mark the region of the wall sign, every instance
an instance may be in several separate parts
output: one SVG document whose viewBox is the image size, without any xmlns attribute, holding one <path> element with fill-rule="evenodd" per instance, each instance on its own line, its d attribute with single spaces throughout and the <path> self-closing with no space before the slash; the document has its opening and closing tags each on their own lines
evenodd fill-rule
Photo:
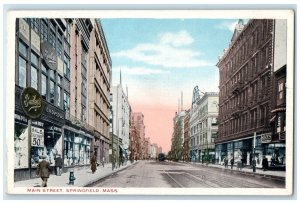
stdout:
<svg viewBox="0 0 300 204">
<path fill-rule="evenodd" d="M 272 140 L 272 134 L 270 133 L 265 133 L 267 134 L 262 134 L 261 137 L 261 143 L 270 143 Z"/>
<path fill-rule="evenodd" d="M 50 69 L 55 70 L 57 69 L 57 56 L 56 52 L 54 48 L 49 42 L 46 41 L 41 44 L 42 55 L 45 62 Z"/>
<path fill-rule="evenodd" d="M 34 127 L 32 127 L 31 130 L 31 146 L 40 147 L 44 147 L 44 130 L 40 128 Z"/>
<path fill-rule="evenodd" d="M 28 87 L 24 89 L 21 95 L 21 105 L 25 113 L 29 118 L 34 119 L 39 118 L 43 112 L 44 104 L 40 95 L 37 90 L 31 87 Z"/>
</svg>

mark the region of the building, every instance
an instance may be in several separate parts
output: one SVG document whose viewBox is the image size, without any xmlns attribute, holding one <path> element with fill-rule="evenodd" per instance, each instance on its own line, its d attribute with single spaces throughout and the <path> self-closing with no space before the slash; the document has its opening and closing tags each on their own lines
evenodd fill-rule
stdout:
<svg viewBox="0 0 300 204">
<path fill-rule="evenodd" d="M 139 160 L 140 159 L 139 154 L 141 147 L 140 148 L 141 143 L 141 139 L 140 134 L 138 131 L 137 125 L 134 122 L 134 117 L 132 113 L 131 114 L 130 132 L 130 159 L 131 161 L 135 160 Z"/>
<path fill-rule="evenodd" d="M 200 162 L 207 162 L 214 163 L 215 157 L 215 145 L 214 141 L 217 136 L 218 128 L 217 123 L 218 111 L 219 97 L 218 93 L 214 92 L 205 92 L 198 102 L 199 106 L 198 105 L 199 111 L 198 109 L 199 123 L 199 140 L 198 149 L 200 149 Z"/>
<path fill-rule="evenodd" d="M 184 135 L 183 152 L 183 160 L 187 162 L 190 161 L 190 146 L 189 148 L 190 140 L 190 127 L 189 123 L 190 119 L 190 110 L 187 110 L 187 113 L 185 118 L 184 119 Z"/>
<path fill-rule="evenodd" d="M 171 145 L 171 151 L 170 149 L 171 154 L 170 157 L 174 160 L 176 161 L 183 160 L 183 152 L 184 134 L 184 119 L 187 113 L 185 110 L 183 110 L 178 113 L 176 112 L 174 117 L 173 120 L 173 131 Z"/>
<path fill-rule="evenodd" d="M 111 90 L 111 95 L 112 101 L 111 103 L 114 115 L 113 114 L 114 130 L 114 134 L 121 138 L 123 143 L 121 147 L 121 145 L 119 145 L 123 154 L 122 157 L 127 160 L 128 159 L 129 151 L 129 136 L 130 128 L 129 124 L 130 120 L 130 110 L 131 108 L 129 103 L 127 94 L 124 93 L 122 86 L 121 79 L 121 75 L 120 77 L 120 82 L 117 86 L 113 86 Z"/>
<path fill-rule="evenodd" d="M 220 162 L 224 156 L 234 157 L 235 162 L 240 161 L 245 165 L 249 165 L 253 157 L 257 160 L 257 166 L 261 166 L 263 155 L 271 156 L 271 152 L 275 151 L 276 147 L 270 145 L 272 136 L 272 129 L 270 121 L 272 118 L 271 110 L 274 105 L 274 76 L 273 72 L 274 66 L 273 62 L 274 58 L 273 53 L 274 41 L 273 43 L 274 25 L 274 20 L 270 19 L 252 19 L 245 25 L 240 19 L 233 35 L 229 48 L 225 50 L 224 54 L 219 60 L 218 65 L 220 76 L 220 96 L 218 124 L 219 126 L 218 137 L 215 141 L 216 145 L 217 158 Z"/>
<path fill-rule="evenodd" d="M 148 136 L 147 139 L 146 137 L 143 143 L 145 148 L 145 159 L 149 159 L 150 157 L 150 148 L 151 144 L 150 139 Z"/>
<path fill-rule="evenodd" d="M 138 156 L 137 154 L 138 159 L 145 159 L 146 155 L 145 149 L 145 145 L 143 144 L 145 140 L 145 132 L 144 117 L 143 113 L 139 112 L 133 112 L 132 114 L 133 126 L 135 126 L 136 132 L 139 135 L 136 137 L 138 142 L 138 139 L 140 143 L 138 145 L 139 148 L 138 149 L 139 151 L 137 152 Z"/>
<path fill-rule="evenodd" d="M 107 98 L 110 90 L 111 62 L 103 33 L 99 21 L 95 19 L 61 19 L 28 18 L 16 20 L 16 31 L 15 106 L 15 180 L 27 179 L 35 175 L 36 166 L 41 156 L 45 155 L 53 167 L 55 157 L 60 154 L 64 161 L 64 172 L 71 168 L 89 165 L 90 154 L 97 152 L 98 158 L 108 155 L 108 145 L 109 141 L 108 130 L 108 112 L 109 102 Z M 104 101 L 95 101 L 96 95 L 92 86 L 101 81 L 102 83 L 100 89 Z M 102 114 L 102 123 L 96 120 L 94 113 L 96 105 Z M 95 72 L 97 65 L 100 72 L 104 75 L 99 77 Z M 102 59 L 100 64 L 92 63 L 97 58 Z M 98 77 L 97 83 L 91 79 Z M 101 53 L 101 57 L 95 55 Z"/>
<path fill-rule="evenodd" d="M 193 94 L 192 103 L 189 114 L 189 129 L 190 127 L 189 136 L 189 148 L 190 154 L 189 152 L 190 158 L 190 160 L 194 162 L 197 161 L 199 162 L 200 160 L 200 150 L 199 146 L 200 142 L 200 136 L 199 132 L 200 128 L 199 119 L 199 100 L 201 99 L 200 95 L 200 91 L 197 85 L 195 88 L 194 86 Z"/>
<path fill-rule="evenodd" d="M 286 78 L 287 66 L 286 68 L 287 60 L 287 21 L 285 20 L 276 19 L 274 22 L 274 39 L 274 56 L 273 60 L 274 68 L 274 78 L 275 76 L 274 84 L 275 88 L 273 96 L 273 100 L 275 103 L 275 105 L 271 111 L 272 115 L 271 121 L 272 131 L 272 138 L 270 142 L 270 138 L 265 138 L 269 141 L 265 143 L 265 151 L 268 156 L 273 155 L 273 160 L 271 164 L 277 167 L 285 167 L 286 161 L 285 149 L 286 149 L 285 143 L 286 139 Z"/>
<path fill-rule="evenodd" d="M 159 152 L 158 145 L 156 143 L 152 143 L 150 147 L 150 157 L 151 159 L 156 160 L 158 157 Z"/>
</svg>

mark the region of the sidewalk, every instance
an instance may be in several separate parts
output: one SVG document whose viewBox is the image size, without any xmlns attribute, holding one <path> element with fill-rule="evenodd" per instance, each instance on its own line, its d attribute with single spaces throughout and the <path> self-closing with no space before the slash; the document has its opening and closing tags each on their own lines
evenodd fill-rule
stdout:
<svg viewBox="0 0 300 204">
<path fill-rule="evenodd" d="M 119 171 L 137 163 L 138 162 L 132 162 L 128 161 L 126 166 L 125 163 L 123 167 L 121 164 L 120 168 L 115 168 L 112 172 L 112 164 L 110 163 L 106 164 L 104 167 L 100 165 L 101 166 L 98 166 L 96 171 L 93 175 L 89 165 L 88 166 L 79 170 L 75 169 L 74 171 L 74 175 L 76 179 L 74 182 L 74 185 L 69 185 L 69 172 L 64 173 L 59 176 L 58 176 L 51 174 L 48 180 L 47 188 L 48 187 L 66 187 L 70 186 L 77 187 L 83 187 L 95 182 L 100 179 L 108 176 Z M 42 182 L 41 178 L 36 178 L 32 179 L 15 182 L 13 187 L 41 187 Z"/>
<path fill-rule="evenodd" d="M 285 180 L 286 175 L 286 171 L 281 171 L 269 170 L 263 171 L 263 169 L 258 167 L 256 168 L 256 172 L 253 172 L 253 170 L 251 166 L 246 166 L 240 170 L 237 169 L 237 166 L 233 166 L 233 169 L 231 169 L 230 164 L 226 169 L 224 165 L 214 164 L 208 164 L 208 165 L 197 162 L 188 162 L 191 164 L 195 165 L 199 165 L 206 166 L 210 168 L 218 168 L 223 169 L 227 171 L 231 171 L 243 173 L 249 175 L 254 175 L 266 177 L 278 179 L 283 180 Z"/>
</svg>

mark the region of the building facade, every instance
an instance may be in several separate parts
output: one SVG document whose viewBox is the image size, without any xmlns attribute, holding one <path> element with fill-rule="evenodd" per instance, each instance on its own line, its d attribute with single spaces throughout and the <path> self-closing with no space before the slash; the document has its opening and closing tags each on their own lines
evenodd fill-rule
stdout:
<svg viewBox="0 0 300 204">
<path fill-rule="evenodd" d="M 273 85 L 274 83 L 274 76 L 273 72 L 274 66 L 273 62 L 274 58 L 273 52 L 274 44 L 273 38 L 274 30 L 274 20 L 270 19 L 256 19 L 249 21 L 245 26 L 242 20 L 240 20 L 235 30 L 230 46 L 219 60 L 218 64 L 220 75 L 220 98 L 218 124 L 219 126 L 218 138 L 216 140 L 216 152 L 218 152 L 218 160 L 221 161 L 224 156 L 234 157 L 235 162 L 240 161 L 245 165 L 250 165 L 252 158 L 256 159 L 258 166 L 261 166 L 263 155 L 268 155 L 276 149 L 276 145 L 270 145 L 272 142 L 272 129 L 270 121 L 272 117 L 271 111 L 275 104 L 273 98 L 275 90 Z"/>
<path fill-rule="evenodd" d="M 129 148 L 130 142 L 129 144 L 130 122 L 130 106 L 127 95 L 123 91 L 121 83 L 119 85 L 115 86 L 112 87 L 111 93 L 112 103 L 111 103 L 114 114 L 114 120 L 113 118 L 114 124 L 114 134 L 121 138 L 123 143 L 120 147 L 122 152 L 122 157 L 127 160 L 128 158 L 129 152 Z"/>
<path fill-rule="evenodd" d="M 190 110 L 188 110 L 185 118 L 184 119 L 184 136 L 183 153 L 183 161 L 187 161 L 186 162 L 190 161 L 190 146 L 189 148 L 190 140 L 190 127 L 189 123 L 190 119 Z"/>
<path fill-rule="evenodd" d="M 187 113 L 185 110 L 183 110 L 178 113 L 176 111 L 175 116 L 173 119 L 173 132 L 171 142 L 171 151 L 170 149 L 171 154 L 171 158 L 176 161 L 183 160 L 183 152 L 184 134 L 184 119 Z"/>
<path fill-rule="evenodd" d="M 200 149 L 200 162 L 207 162 L 214 163 L 215 161 L 215 145 L 214 141 L 217 136 L 218 129 L 217 122 L 218 113 L 219 97 L 218 93 L 214 92 L 206 92 L 200 99 L 198 102 L 199 104 L 199 108 L 198 112 L 199 118 L 199 140 L 198 149 Z"/>
<path fill-rule="evenodd" d="M 89 165 L 90 154 L 94 152 L 95 143 L 95 138 L 104 137 L 108 138 L 108 131 L 103 131 L 101 136 L 96 134 L 95 131 L 99 124 L 91 120 L 92 115 L 89 110 L 89 104 L 93 99 L 93 93 L 89 88 L 89 82 L 91 82 L 89 76 L 94 68 L 90 63 L 89 50 L 94 50 L 101 47 L 105 50 L 107 65 L 108 79 L 110 79 L 111 71 L 111 64 L 104 36 L 102 31 L 102 40 L 100 44 L 94 45 L 93 37 L 96 33 L 95 29 L 101 29 L 100 23 L 94 19 L 60 19 L 28 18 L 26 19 L 17 19 L 16 24 L 16 32 L 15 103 L 15 180 L 20 180 L 27 179 L 35 175 L 36 166 L 41 156 L 45 155 L 49 161 L 51 166 L 54 167 L 54 160 L 57 155 L 61 155 L 64 162 L 64 170 L 71 168 Z M 43 108 L 40 116 L 33 118 L 29 116 L 22 105 L 23 102 L 21 98 L 29 86 L 39 93 L 31 98 L 31 93 L 27 94 L 31 104 L 38 102 L 42 104 Z M 100 149 L 98 151 L 99 157 L 106 154 L 107 155 L 108 148 L 102 148 L 102 155 Z M 102 105 L 100 109 L 104 114 L 104 118 L 108 117 L 108 113 Z M 104 83 L 109 92 L 110 80 Z M 37 100 L 39 94 L 42 100 Z M 82 85 L 77 87 L 77 83 Z M 108 146 L 109 140 L 106 140 Z"/>
<path fill-rule="evenodd" d="M 146 155 L 145 149 L 145 145 L 143 143 L 145 140 L 145 132 L 144 117 L 143 113 L 139 112 L 133 112 L 132 114 L 133 126 L 135 126 L 136 132 L 138 134 L 137 138 L 137 142 L 139 139 L 140 143 L 138 143 L 138 147 L 137 158 L 141 159 L 145 159 Z"/>
</svg>

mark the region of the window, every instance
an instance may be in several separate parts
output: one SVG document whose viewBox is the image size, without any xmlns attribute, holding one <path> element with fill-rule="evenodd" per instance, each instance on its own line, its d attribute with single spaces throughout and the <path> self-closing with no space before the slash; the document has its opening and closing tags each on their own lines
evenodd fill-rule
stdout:
<svg viewBox="0 0 300 204">
<path fill-rule="evenodd" d="M 25 57 L 27 57 L 27 46 L 23 43 L 20 41 L 19 44 L 19 53 Z"/>
<path fill-rule="evenodd" d="M 57 86 L 57 106 L 60 107 L 61 99 L 61 87 L 59 86 Z"/>
<path fill-rule="evenodd" d="M 69 114 L 70 110 L 70 96 L 66 93 L 64 93 L 64 107 L 63 107 L 65 112 L 68 114 Z"/>
<path fill-rule="evenodd" d="M 33 52 L 31 52 L 31 63 L 36 66 L 38 66 L 38 59 L 37 55 Z"/>
<path fill-rule="evenodd" d="M 50 68 L 49 72 L 50 78 L 54 80 L 55 82 L 55 74 L 54 70 L 51 70 Z"/>
<path fill-rule="evenodd" d="M 53 81 L 51 79 L 50 81 L 50 102 L 53 103 L 54 103 L 55 93 L 55 85 Z"/>
<path fill-rule="evenodd" d="M 43 20 L 45 19 L 41 20 L 41 36 L 42 40 L 47 41 L 48 37 L 48 26 L 45 20 Z"/>
<path fill-rule="evenodd" d="M 280 82 L 278 85 L 278 92 L 279 100 L 282 100 L 283 99 L 284 91 L 284 86 L 283 82 Z"/>
<path fill-rule="evenodd" d="M 37 69 L 35 67 L 31 66 L 31 87 L 35 88 L 36 90 L 38 86 L 37 73 Z"/>
<path fill-rule="evenodd" d="M 65 54 L 64 59 L 64 76 L 68 79 L 70 79 L 70 60 Z"/>
<path fill-rule="evenodd" d="M 63 57 L 62 56 L 62 38 L 61 34 L 58 34 L 57 37 L 58 37 L 57 44 L 57 53 L 59 58 Z"/>
<path fill-rule="evenodd" d="M 47 89 L 47 76 L 44 74 L 42 74 L 41 83 L 42 87 L 41 88 L 41 94 L 44 99 L 46 99 Z"/>
<path fill-rule="evenodd" d="M 31 28 L 37 32 L 38 34 L 39 32 L 39 19 L 36 18 L 32 18 L 31 21 Z"/>
<path fill-rule="evenodd" d="M 22 87 L 26 87 L 26 60 L 25 60 L 21 57 L 19 57 L 19 74 L 18 85 Z"/>
<path fill-rule="evenodd" d="M 61 84 L 61 79 L 62 81 L 61 77 L 62 78 L 59 74 L 57 78 L 57 82 L 60 86 Z"/>
<path fill-rule="evenodd" d="M 56 42 L 55 35 L 55 31 L 51 30 L 50 33 L 49 40 L 50 44 L 52 44 L 55 49 L 55 42 L 56 44 L 55 40 Z"/>
<path fill-rule="evenodd" d="M 42 66 L 42 71 L 46 73 L 47 73 L 47 69 L 44 65 L 43 63 Z"/>
</svg>

